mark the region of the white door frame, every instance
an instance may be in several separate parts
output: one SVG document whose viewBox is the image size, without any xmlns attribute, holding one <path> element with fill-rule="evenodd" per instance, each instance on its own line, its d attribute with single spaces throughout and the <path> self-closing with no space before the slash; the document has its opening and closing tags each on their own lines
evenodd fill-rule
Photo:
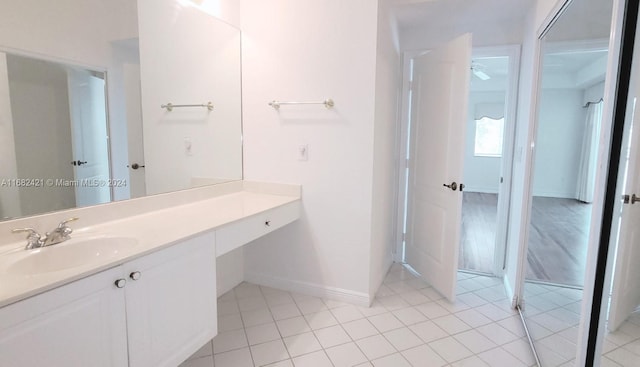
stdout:
<svg viewBox="0 0 640 367">
<path fill-rule="evenodd" d="M 509 83 L 505 101 L 506 111 L 506 120 L 511 122 L 505 128 L 501 172 L 504 182 L 500 187 L 497 218 L 503 218 L 497 221 L 495 254 L 494 261 L 494 275 L 502 276 L 506 261 L 506 244 L 508 232 L 508 222 L 511 191 L 511 187 L 517 112 L 517 102 L 520 62 L 520 45 L 505 45 L 490 47 L 474 47 L 472 51 L 472 57 L 509 56 Z M 399 262 L 404 262 L 404 250 L 403 246 L 404 238 L 405 212 L 407 196 L 407 180 L 406 171 L 408 167 L 407 153 L 409 138 L 412 67 L 412 59 L 417 56 L 428 52 L 428 50 L 413 50 L 404 52 L 402 57 L 403 69 L 401 116 L 398 152 L 399 161 L 397 165 L 398 191 L 398 196 L 396 231 L 395 237 L 396 241 L 394 261 Z"/>
</svg>

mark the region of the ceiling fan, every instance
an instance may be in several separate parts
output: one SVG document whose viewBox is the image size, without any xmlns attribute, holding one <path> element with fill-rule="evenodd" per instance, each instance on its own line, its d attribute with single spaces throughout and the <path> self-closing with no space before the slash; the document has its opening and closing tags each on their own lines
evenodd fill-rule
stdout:
<svg viewBox="0 0 640 367">
<path fill-rule="evenodd" d="M 486 70 L 486 66 L 472 61 L 471 64 L 471 70 L 474 76 L 483 81 L 489 80 L 491 77 L 483 70 Z"/>
</svg>

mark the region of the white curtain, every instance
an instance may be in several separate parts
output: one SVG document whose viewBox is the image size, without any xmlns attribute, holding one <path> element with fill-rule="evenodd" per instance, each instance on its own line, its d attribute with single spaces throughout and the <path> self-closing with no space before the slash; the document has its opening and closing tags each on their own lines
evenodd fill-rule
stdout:
<svg viewBox="0 0 640 367">
<path fill-rule="evenodd" d="M 596 175 L 598 147 L 600 138 L 600 134 L 603 109 L 603 101 L 593 102 L 588 104 L 587 115 L 585 125 L 579 170 L 578 175 L 577 199 L 590 204 L 593 200 Z"/>
</svg>

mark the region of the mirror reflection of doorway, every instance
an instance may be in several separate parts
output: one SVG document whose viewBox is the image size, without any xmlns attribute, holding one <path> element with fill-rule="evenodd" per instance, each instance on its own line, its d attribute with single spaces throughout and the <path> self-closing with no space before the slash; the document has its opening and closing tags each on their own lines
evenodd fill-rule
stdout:
<svg viewBox="0 0 640 367">
<path fill-rule="evenodd" d="M 509 106 L 508 101 L 516 99 L 509 93 L 515 86 L 513 79 L 518 77 L 510 74 L 510 69 L 516 69 L 517 48 L 508 48 L 498 51 L 488 50 L 472 59 L 470 92 L 465 142 L 462 219 L 459 264 L 459 269 L 467 271 L 499 275 L 503 271 L 506 238 L 507 208 L 509 197 L 515 106 Z"/>
</svg>

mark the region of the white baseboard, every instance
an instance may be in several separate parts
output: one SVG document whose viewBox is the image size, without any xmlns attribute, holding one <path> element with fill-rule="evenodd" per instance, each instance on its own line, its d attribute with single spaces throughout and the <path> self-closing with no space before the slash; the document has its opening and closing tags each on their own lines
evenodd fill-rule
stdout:
<svg viewBox="0 0 640 367">
<path fill-rule="evenodd" d="M 516 309 L 516 301 L 517 301 L 515 297 L 514 291 L 510 283 L 508 278 L 505 273 L 502 278 L 503 278 L 503 284 L 509 300 L 510 298 L 512 308 Z"/>
<path fill-rule="evenodd" d="M 369 307 L 372 299 L 368 294 L 339 288 L 329 287 L 317 284 L 287 279 L 276 277 L 250 273 L 245 273 L 245 281 L 255 284 L 308 295 L 332 300 L 344 302 L 364 307 Z"/>
</svg>

